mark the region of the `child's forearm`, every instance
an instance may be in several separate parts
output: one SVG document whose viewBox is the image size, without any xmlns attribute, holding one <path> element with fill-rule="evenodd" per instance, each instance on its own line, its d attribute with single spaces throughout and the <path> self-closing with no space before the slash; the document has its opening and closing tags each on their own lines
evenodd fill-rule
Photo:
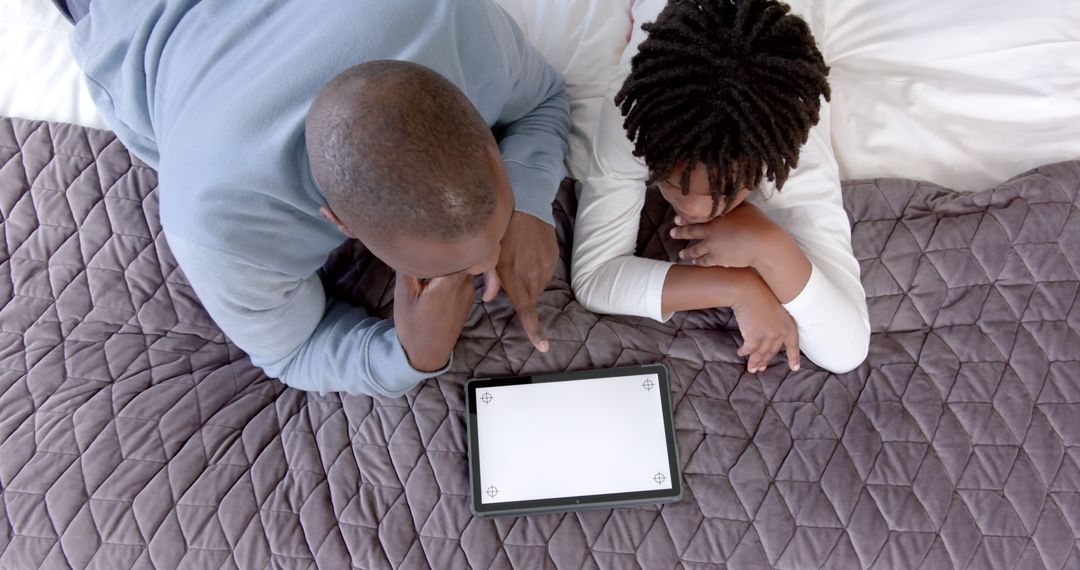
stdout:
<svg viewBox="0 0 1080 570">
<path fill-rule="evenodd" d="M 735 268 L 676 265 L 670 268 L 665 279 L 662 300 L 662 310 L 665 315 L 682 311 L 733 306 L 748 287 L 768 287 L 781 303 L 788 303 L 802 292 L 811 274 L 811 264 L 792 237 L 780 229 L 774 236 L 763 236 L 759 243 L 760 250 L 755 252 L 753 268 Z"/>
<path fill-rule="evenodd" d="M 675 265 L 670 268 L 665 279 L 662 298 L 662 312 L 666 315 L 676 312 L 692 310 L 733 306 L 741 299 L 745 289 L 749 287 L 766 287 L 760 276 L 753 270 L 745 268 L 702 267 L 698 266 Z"/>
<path fill-rule="evenodd" d="M 776 235 L 762 238 L 759 246 L 760 250 L 756 253 L 753 266 L 781 303 L 788 303 L 797 297 L 803 290 L 811 275 L 811 263 L 791 236 L 781 230 Z"/>
</svg>

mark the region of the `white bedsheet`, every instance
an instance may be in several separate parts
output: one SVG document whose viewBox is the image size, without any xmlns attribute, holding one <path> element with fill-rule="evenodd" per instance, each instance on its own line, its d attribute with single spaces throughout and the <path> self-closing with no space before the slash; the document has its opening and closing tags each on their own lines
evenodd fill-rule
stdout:
<svg viewBox="0 0 1080 570">
<path fill-rule="evenodd" d="M 832 0 L 816 3 L 824 8 L 824 52 L 832 70 L 832 139 L 843 179 L 891 176 L 929 180 L 960 191 L 985 189 L 1028 169 L 1051 162 L 1080 158 L 1080 0 Z"/>
<path fill-rule="evenodd" d="M 930 180 L 956 189 L 978 190 L 1042 163 L 1080 158 L 1080 0 L 792 0 L 797 10 L 809 16 L 833 71 L 832 140 L 843 178 L 894 176 Z M 522 27 L 528 37 L 566 75 L 574 121 L 568 164 L 571 175 L 583 179 L 605 79 L 625 44 L 630 29 L 629 0 L 498 0 Z M 47 0 L 0 0 L 0 115 L 66 122 L 107 129 L 94 108 L 68 51 L 66 35 L 70 25 L 59 16 Z"/>
<path fill-rule="evenodd" d="M 108 128 L 96 110 L 68 47 L 67 35 L 71 27 L 48 0 L 0 0 L 0 115 L 12 117 L 72 123 L 98 128 Z"/>
</svg>

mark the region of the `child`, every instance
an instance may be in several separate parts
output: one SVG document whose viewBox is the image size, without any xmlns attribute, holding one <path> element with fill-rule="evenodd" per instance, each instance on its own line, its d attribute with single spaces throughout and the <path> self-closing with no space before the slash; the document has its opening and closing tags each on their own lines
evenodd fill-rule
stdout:
<svg viewBox="0 0 1080 570">
<path fill-rule="evenodd" d="M 732 307 L 745 341 L 739 351 L 751 373 L 762 372 L 782 347 L 791 370 L 799 370 L 799 346 L 817 365 L 836 373 L 850 371 L 865 359 L 869 341 L 869 320 L 857 262 L 852 254 L 849 222 L 842 204 L 837 166 L 830 147 L 827 68 L 807 24 L 776 0 L 636 0 L 634 7 L 635 22 L 652 22 L 636 27 L 605 98 L 590 171 L 579 200 L 572 266 L 572 284 L 577 297 L 589 310 L 666 320 L 673 312 L 714 307 Z M 658 189 L 676 212 L 673 237 L 692 241 L 679 254 L 681 265 L 634 257 L 640 213 L 648 187 Z"/>
</svg>

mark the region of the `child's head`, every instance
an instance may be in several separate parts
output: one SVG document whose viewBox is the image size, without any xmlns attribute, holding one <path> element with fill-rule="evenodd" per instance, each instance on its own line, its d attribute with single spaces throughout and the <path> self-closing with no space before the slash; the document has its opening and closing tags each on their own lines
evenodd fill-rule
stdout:
<svg viewBox="0 0 1080 570">
<path fill-rule="evenodd" d="M 829 100 L 828 69 L 806 22 L 789 13 L 790 7 L 774 0 L 671 0 L 654 22 L 643 26 L 648 35 L 632 61 L 632 70 L 615 99 L 625 118 L 624 126 L 635 145 L 635 155 L 643 157 L 650 169 L 650 184 L 656 184 L 682 217 L 698 224 L 732 209 L 766 176 L 780 188 L 797 162 L 799 150 L 819 118 L 820 95 Z"/>
</svg>

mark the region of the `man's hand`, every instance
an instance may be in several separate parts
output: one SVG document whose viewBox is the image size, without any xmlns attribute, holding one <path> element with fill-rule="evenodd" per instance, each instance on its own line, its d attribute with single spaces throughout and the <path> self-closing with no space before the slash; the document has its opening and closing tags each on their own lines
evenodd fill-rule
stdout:
<svg viewBox="0 0 1080 570">
<path fill-rule="evenodd" d="M 549 343 L 537 316 L 536 308 L 539 295 L 551 280 L 558 257 L 558 248 L 554 228 L 538 218 L 516 210 L 501 243 L 501 253 L 496 269 L 498 280 L 488 277 L 483 298 L 485 302 L 495 299 L 500 285 L 506 292 L 530 341 L 540 352 L 548 352 Z"/>
<path fill-rule="evenodd" d="M 685 240 L 701 240 L 694 244 L 679 251 L 679 257 L 695 265 L 737 268 L 742 267 L 755 267 L 761 257 L 771 249 L 776 249 L 794 243 L 791 237 L 753 204 L 743 203 L 725 215 L 702 224 L 682 225 L 676 217 L 677 226 L 670 231 L 673 238 Z"/>
<path fill-rule="evenodd" d="M 737 300 L 731 307 L 744 338 L 744 343 L 737 353 L 741 357 L 749 357 L 747 368 L 749 372 L 755 373 L 764 371 L 768 362 L 783 347 L 786 352 L 789 368 L 793 371 L 799 370 L 800 364 L 798 331 L 795 322 L 766 284 L 760 278 L 755 278 L 742 288 Z"/>
<path fill-rule="evenodd" d="M 423 281 L 399 272 L 396 277 L 394 305 L 394 319 L 397 335 L 413 368 L 422 372 L 431 372 L 441 369 L 448 361 L 470 311 L 475 295 L 474 278 L 463 272 L 448 276 Z"/>
</svg>

